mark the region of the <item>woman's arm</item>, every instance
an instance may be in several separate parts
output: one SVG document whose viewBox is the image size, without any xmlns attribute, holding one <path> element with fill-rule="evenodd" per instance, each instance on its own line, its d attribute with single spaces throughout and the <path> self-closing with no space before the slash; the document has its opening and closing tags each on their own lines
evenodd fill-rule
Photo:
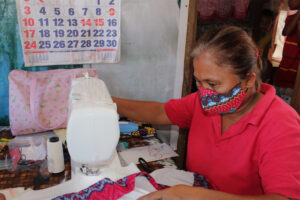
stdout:
<svg viewBox="0 0 300 200">
<path fill-rule="evenodd" d="M 167 189 L 154 192 L 153 192 L 138 199 L 139 200 L 194 200 L 287 200 L 289 199 L 280 195 L 269 195 L 251 196 L 247 196 L 235 195 L 218 191 L 214 190 L 207 189 L 199 187 L 194 187 L 183 185 L 178 185 Z"/>
<path fill-rule="evenodd" d="M 153 124 L 172 124 L 168 117 L 167 116 L 164 109 L 164 103 L 155 102 L 139 101 L 129 100 L 112 97 L 113 101 L 117 104 L 117 110 L 120 115 L 130 118 L 130 119 L 139 121 L 143 122 L 147 122 Z"/>
<path fill-rule="evenodd" d="M 292 19 L 286 24 L 285 25 L 285 26 L 282 33 L 283 36 L 287 36 L 291 34 L 293 30 L 297 27 L 297 24 L 300 18 L 300 10 L 298 10 L 298 11 Z"/>
</svg>

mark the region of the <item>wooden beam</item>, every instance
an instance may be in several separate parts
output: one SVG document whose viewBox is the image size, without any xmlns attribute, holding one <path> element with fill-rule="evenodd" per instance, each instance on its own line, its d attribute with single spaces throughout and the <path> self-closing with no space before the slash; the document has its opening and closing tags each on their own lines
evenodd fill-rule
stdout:
<svg viewBox="0 0 300 200">
<path fill-rule="evenodd" d="M 187 32 L 186 43 L 185 54 L 183 80 L 182 92 L 182 96 L 185 96 L 191 93 L 193 77 L 193 65 L 191 56 L 190 56 L 193 48 L 196 42 L 197 19 L 197 6 L 198 0 L 190 0 L 189 3 L 189 8 Z M 177 165 L 180 169 L 184 169 L 185 167 L 186 154 L 187 146 L 188 130 L 184 129 L 180 129 L 179 132 L 177 148 L 177 152 L 179 155 L 179 157 L 175 159 Z M 182 4 L 181 6 L 187 6 Z"/>
<path fill-rule="evenodd" d="M 189 7 L 188 25 L 187 29 L 186 46 L 185 51 L 184 72 L 184 76 L 182 90 L 182 96 L 185 96 L 191 93 L 191 89 L 193 78 L 192 80 L 193 74 L 193 65 L 191 55 L 192 50 L 196 42 L 197 21 L 197 5 L 198 1 L 196 0 L 190 0 Z"/>
</svg>

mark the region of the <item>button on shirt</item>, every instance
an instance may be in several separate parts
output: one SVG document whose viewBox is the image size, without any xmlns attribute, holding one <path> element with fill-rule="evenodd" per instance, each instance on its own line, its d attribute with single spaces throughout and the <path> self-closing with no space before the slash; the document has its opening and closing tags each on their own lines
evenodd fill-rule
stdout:
<svg viewBox="0 0 300 200">
<path fill-rule="evenodd" d="M 175 124 L 182 128 L 189 128 L 187 155 L 186 165 L 188 170 L 194 172 L 204 175 L 213 186 L 218 190 L 234 194 L 247 195 L 276 194 L 280 194 L 287 197 L 300 199 L 300 118 L 296 111 L 282 100 L 275 95 L 275 90 L 272 86 L 263 83 L 261 87 L 261 91 L 264 95 L 251 111 L 242 117 L 239 121 L 232 125 L 222 134 L 221 129 L 221 115 L 207 115 L 202 108 L 198 92 L 193 93 L 181 99 L 171 100 L 165 104 L 165 110 L 170 120 Z"/>
</svg>

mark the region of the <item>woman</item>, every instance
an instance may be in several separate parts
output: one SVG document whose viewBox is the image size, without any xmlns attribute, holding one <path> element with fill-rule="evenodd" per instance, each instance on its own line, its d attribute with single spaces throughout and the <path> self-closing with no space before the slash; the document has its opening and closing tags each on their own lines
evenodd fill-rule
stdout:
<svg viewBox="0 0 300 200">
<path fill-rule="evenodd" d="M 168 189 L 151 193 L 141 198 L 141 200 L 168 199 L 220 199 L 224 200 L 247 199 L 300 199 L 300 119 L 298 114 L 285 102 L 275 95 L 275 89 L 271 86 L 260 81 L 259 74 L 261 66 L 257 48 L 246 32 L 237 27 L 229 26 L 214 29 L 202 36 L 193 52 L 194 74 L 199 91 L 177 100 L 173 99 L 165 103 L 135 101 L 113 98 L 117 104 L 119 113 L 129 118 L 155 124 L 175 124 L 183 128 L 189 128 L 186 166 L 189 171 L 196 172 L 207 177 L 209 182 L 214 186 L 215 190 L 179 185 Z"/>
</svg>

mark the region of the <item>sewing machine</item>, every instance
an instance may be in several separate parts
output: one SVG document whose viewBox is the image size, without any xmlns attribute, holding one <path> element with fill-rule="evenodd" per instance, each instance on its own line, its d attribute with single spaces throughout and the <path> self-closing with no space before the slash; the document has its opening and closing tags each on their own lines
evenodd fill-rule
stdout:
<svg viewBox="0 0 300 200">
<path fill-rule="evenodd" d="M 113 101 L 104 82 L 97 78 L 90 78 L 86 73 L 84 77 L 75 79 L 72 82 L 72 86 L 69 101 L 69 115 L 67 127 L 67 144 L 69 153 L 71 158 L 72 176 L 76 176 L 78 173 L 82 173 L 86 175 L 99 175 L 115 179 L 115 173 L 120 171 L 122 169 L 116 150 L 120 134 L 117 110 L 116 105 Z"/>
</svg>

